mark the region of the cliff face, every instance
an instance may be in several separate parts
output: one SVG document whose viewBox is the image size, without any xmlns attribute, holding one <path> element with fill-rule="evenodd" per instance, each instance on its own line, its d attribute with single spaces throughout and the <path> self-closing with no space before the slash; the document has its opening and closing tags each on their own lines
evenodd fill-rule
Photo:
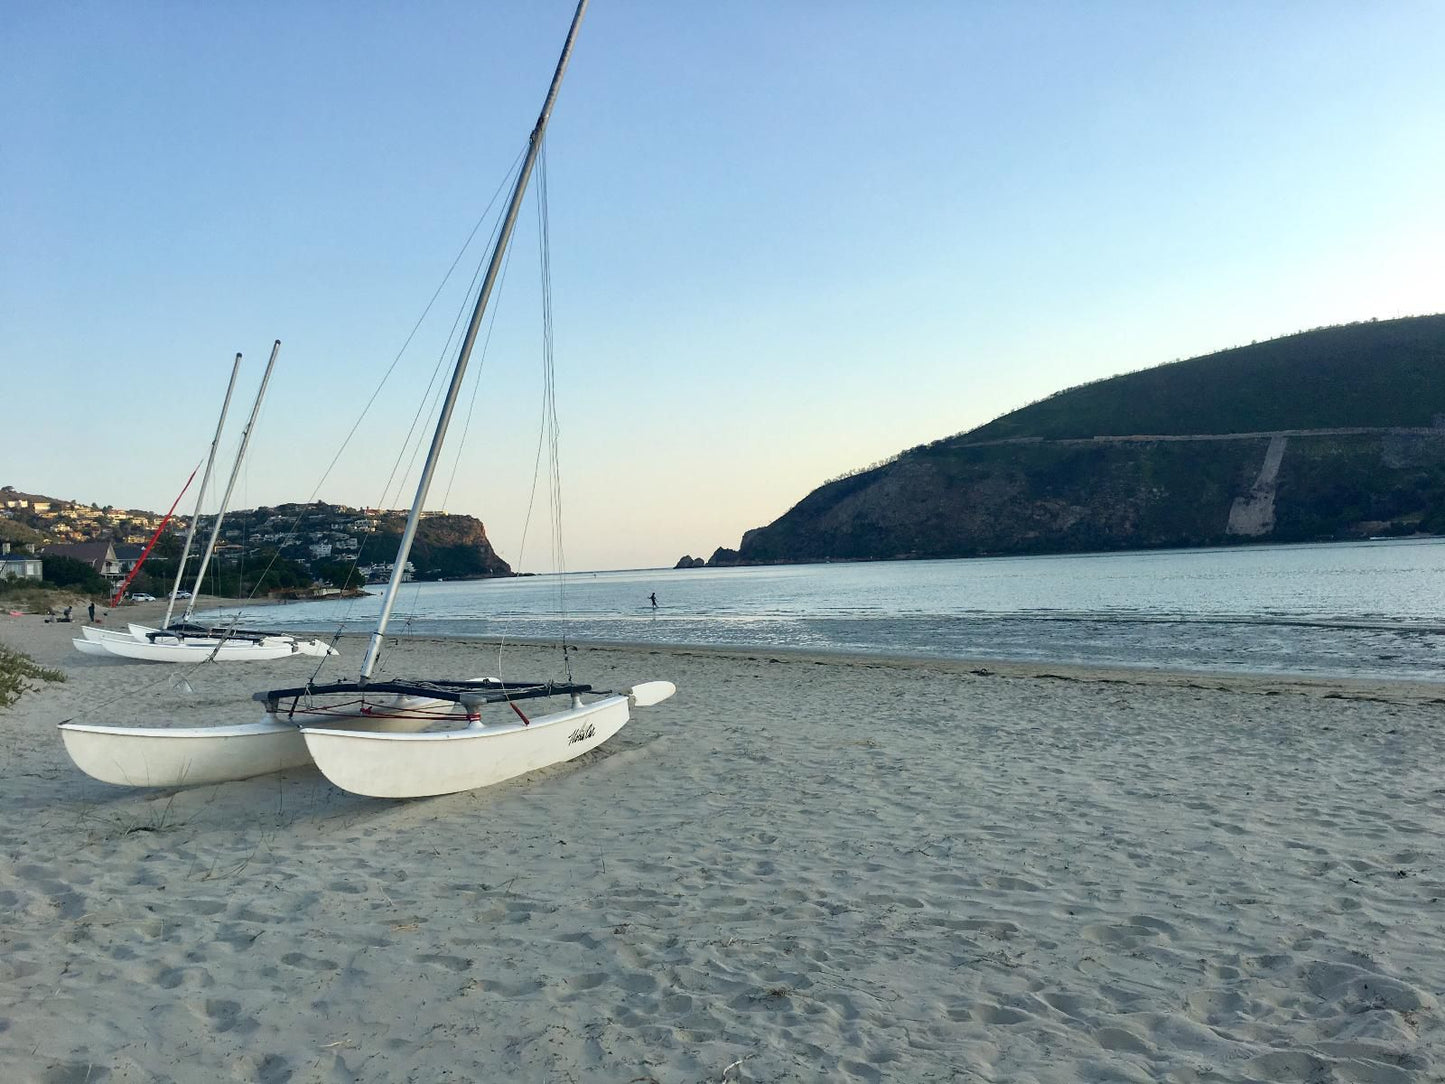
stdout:
<svg viewBox="0 0 1445 1084">
<path fill-rule="evenodd" d="M 1445 533 L 1445 433 L 1445 429 L 1352 431 L 1172 438 L 1029 442 L 936 447 L 820 488 L 771 525 L 746 533 L 735 556 L 715 554 L 714 564 L 947 557 L 1213 545 L 1249 540 L 1310 541 L 1367 537 L 1385 534 Z"/>
<path fill-rule="evenodd" d="M 410 558 L 416 569 L 416 579 L 454 579 L 513 575 L 510 565 L 496 554 L 487 537 L 483 523 L 470 515 L 424 515 L 419 523 Z M 405 514 L 395 513 L 384 516 L 373 536 L 366 541 L 363 556 L 369 559 L 392 560 L 405 526 Z"/>
<path fill-rule="evenodd" d="M 717 550 L 710 565 L 945 557 L 1213 545 L 1247 540 L 1306 541 L 1445 532 L 1445 317 L 1425 317 L 1317 331 L 1164 366 L 1064 392 L 967 433 L 905 452 L 886 465 L 826 483 L 772 524 L 747 532 L 737 550 Z M 1201 429 L 1201 418 L 1221 426 L 1216 432 Z"/>
</svg>

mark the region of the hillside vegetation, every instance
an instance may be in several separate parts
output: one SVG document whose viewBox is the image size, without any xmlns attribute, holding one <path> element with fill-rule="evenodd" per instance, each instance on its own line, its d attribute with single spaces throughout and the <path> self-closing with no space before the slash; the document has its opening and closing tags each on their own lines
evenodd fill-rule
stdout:
<svg viewBox="0 0 1445 1084">
<path fill-rule="evenodd" d="M 1430 427 L 1445 410 L 1445 314 L 1324 328 L 1156 367 L 1073 388 L 1005 415 L 957 438 L 971 443 L 1010 438 L 1052 439 L 1153 434 L 1215 434 L 1358 427 Z"/>
<path fill-rule="evenodd" d="M 737 551 L 719 549 L 709 564 L 947 557 L 1223 544 L 1244 541 L 1311 541 L 1390 535 L 1445 534 L 1445 315 L 1321 329 L 1134 373 L 1059 393 L 966 433 L 912 449 L 882 465 L 822 485 L 772 524 L 746 533 Z"/>
</svg>

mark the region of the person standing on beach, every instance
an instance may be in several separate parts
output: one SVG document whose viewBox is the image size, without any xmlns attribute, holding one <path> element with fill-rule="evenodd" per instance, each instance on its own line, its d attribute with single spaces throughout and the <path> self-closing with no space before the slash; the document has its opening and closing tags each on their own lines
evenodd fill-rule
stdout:
<svg viewBox="0 0 1445 1084">
<path fill-rule="evenodd" d="M 90 624 L 95 622 L 95 605 L 93 601 L 91 601 L 88 606 L 88 616 Z"/>
<path fill-rule="evenodd" d="M 651 605 L 653 609 L 659 608 L 658 607 L 657 597 L 654 591 L 650 596 Z"/>
</svg>

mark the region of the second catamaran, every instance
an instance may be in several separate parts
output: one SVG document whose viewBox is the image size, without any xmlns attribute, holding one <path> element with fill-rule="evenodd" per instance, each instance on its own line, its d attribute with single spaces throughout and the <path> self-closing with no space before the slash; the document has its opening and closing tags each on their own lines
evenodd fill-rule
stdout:
<svg viewBox="0 0 1445 1084">
<path fill-rule="evenodd" d="M 221 527 L 281 345 L 278 339 L 273 346 L 239 449 L 195 579 L 195 586 L 180 622 L 171 620 L 210 476 L 242 356 L 237 353 L 215 433 L 163 623 L 159 629 L 131 622 L 124 631 L 86 625 L 73 643 L 82 653 L 105 655 L 143 661 L 179 663 L 211 661 L 264 661 L 296 656 L 325 656 L 336 652 L 320 640 L 299 638 L 289 634 L 248 630 L 226 626 L 206 626 L 192 623 L 194 608 L 220 536 Z"/>
</svg>

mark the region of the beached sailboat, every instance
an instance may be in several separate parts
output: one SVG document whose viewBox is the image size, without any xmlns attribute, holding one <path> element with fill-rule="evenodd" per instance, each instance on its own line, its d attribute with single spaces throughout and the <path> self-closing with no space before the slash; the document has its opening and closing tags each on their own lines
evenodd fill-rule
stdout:
<svg viewBox="0 0 1445 1084">
<path fill-rule="evenodd" d="M 676 691 L 669 681 L 650 681 L 585 702 L 592 686 L 570 682 L 478 680 L 376 681 L 372 678 L 457 398 L 587 4 L 580 0 L 504 215 L 452 373 L 378 618 L 357 680 L 265 691 L 254 696 L 266 707 L 261 722 L 236 726 L 143 729 L 67 723 L 60 728 L 69 754 L 83 771 L 112 783 L 165 786 L 243 778 L 311 761 L 337 786 L 363 795 L 394 798 L 428 796 L 479 788 L 582 755 L 607 741 L 629 720 L 631 709 L 660 703 Z M 566 708 L 528 718 L 520 703 L 550 696 L 567 698 Z M 511 711 L 483 720 L 481 709 L 486 704 L 505 704 Z"/>
<path fill-rule="evenodd" d="M 192 623 L 195 605 L 220 536 L 221 527 L 281 345 L 278 339 L 273 346 L 241 443 L 195 579 L 195 586 L 180 622 L 171 621 L 213 466 L 241 359 L 237 353 L 214 436 L 162 626 L 157 628 L 130 622 L 124 631 L 90 625 L 82 628 L 82 636 L 71 641 L 84 654 L 100 654 L 143 661 L 178 663 L 213 661 L 266 661 L 294 656 L 323 656 L 337 653 L 321 640 L 300 638 L 286 633 L 254 631 L 226 626 L 205 626 Z"/>
</svg>

